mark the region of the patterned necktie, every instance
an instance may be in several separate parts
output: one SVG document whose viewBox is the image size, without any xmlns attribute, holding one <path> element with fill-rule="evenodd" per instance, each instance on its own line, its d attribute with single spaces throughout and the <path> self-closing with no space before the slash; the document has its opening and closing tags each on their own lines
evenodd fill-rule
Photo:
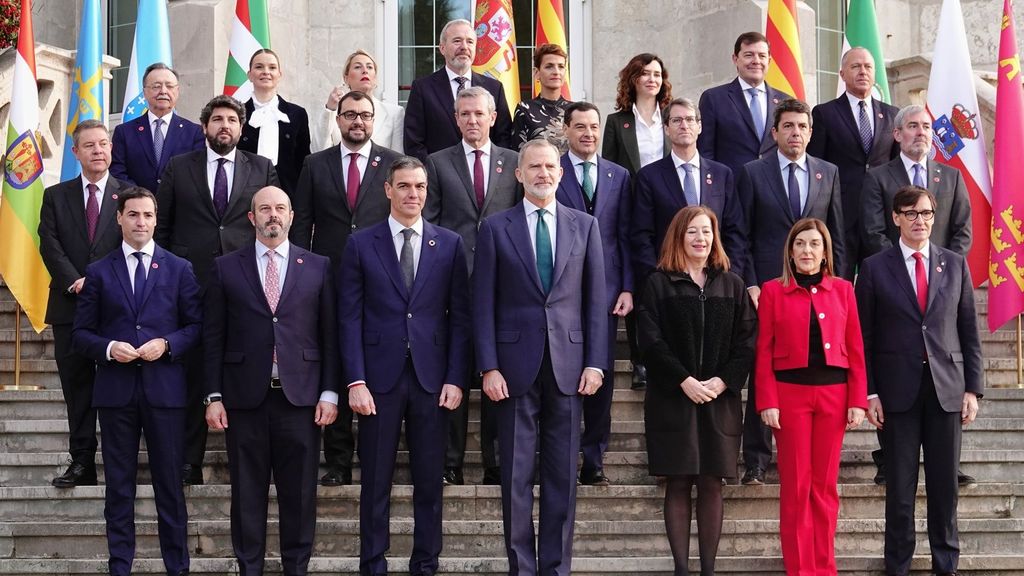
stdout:
<svg viewBox="0 0 1024 576">
<path fill-rule="evenodd" d="M 137 314 L 141 311 L 146 281 L 146 269 L 143 258 L 144 253 L 140 251 L 132 253 L 137 260 L 134 276 L 134 283 L 133 288 Z"/>
<path fill-rule="evenodd" d="M 404 241 L 401 249 L 400 258 L 400 267 L 402 276 L 407 290 L 411 290 L 414 279 L 413 249 L 411 240 L 415 230 L 410 228 L 406 228 L 401 231 Z"/>
<path fill-rule="evenodd" d="M 549 293 L 551 288 L 553 269 L 553 256 L 552 252 L 550 234 L 547 224 L 544 217 L 548 211 L 544 209 L 540 209 L 536 211 L 538 217 L 535 236 L 536 240 L 536 251 L 537 267 L 542 286 L 545 294 Z"/>
<path fill-rule="evenodd" d="M 214 181 L 213 202 L 218 218 L 222 219 L 227 208 L 228 200 L 228 190 L 227 175 L 225 167 L 227 160 L 226 158 L 219 158 Z"/>
<path fill-rule="evenodd" d="M 924 171 L 923 167 L 919 164 L 914 164 L 913 167 L 914 174 L 913 181 L 913 185 L 920 188 L 926 188 L 926 185 L 924 181 L 923 171 Z"/>
<path fill-rule="evenodd" d="M 802 213 L 801 208 L 799 182 L 798 184 L 797 173 L 798 165 L 794 162 L 789 163 L 788 188 L 788 193 L 791 211 L 795 220 L 799 219 Z"/>
<path fill-rule="evenodd" d="M 154 151 L 158 166 L 159 165 L 162 155 L 165 137 L 162 130 L 162 126 L 164 123 L 164 119 L 157 119 L 155 122 L 155 127 L 153 137 Z"/>
<path fill-rule="evenodd" d="M 346 192 L 348 204 L 351 213 L 354 213 L 358 197 L 358 192 L 360 184 L 360 176 L 357 162 L 359 153 L 348 153 L 350 160 L 347 173 Z"/>
<path fill-rule="evenodd" d="M 693 178 L 693 172 L 694 166 L 688 163 L 681 164 L 685 172 L 683 180 L 683 190 L 685 199 L 687 206 L 694 206 L 698 205 L 698 199 L 696 189 Z"/>
<path fill-rule="evenodd" d="M 749 106 L 753 123 L 754 123 L 756 136 L 760 139 L 763 137 L 765 128 L 765 122 L 763 112 L 762 112 L 758 96 L 758 90 L 755 88 L 749 88 L 747 91 L 751 97 Z"/>
<path fill-rule="evenodd" d="M 590 171 L 593 163 L 585 160 L 582 164 L 582 189 L 588 201 L 593 202 L 595 191 L 593 180 L 592 180 Z"/>
<path fill-rule="evenodd" d="M 272 312 L 276 313 L 280 297 L 280 282 L 279 273 L 276 260 L 276 252 L 273 250 L 268 250 L 266 254 L 268 260 L 265 274 L 264 285 L 265 296 L 267 300 L 268 305 Z M 276 347 L 275 343 L 272 360 L 277 365 Z"/>
<path fill-rule="evenodd" d="M 915 267 L 916 287 L 918 304 L 922 313 L 926 311 L 928 295 L 928 281 L 924 263 L 924 258 L 922 253 L 918 252 L 914 252 L 912 257 L 916 260 Z"/>
<path fill-rule="evenodd" d="M 99 216 L 99 203 L 97 198 L 97 194 L 99 190 L 97 185 L 90 183 L 87 184 L 88 196 L 86 207 L 86 216 L 88 237 L 91 244 L 94 240 Z"/>
<path fill-rule="evenodd" d="M 457 94 L 466 88 L 467 78 L 461 76 L 457 76 L 454 80 L 457 82 L 458 86 L 456 93 Z"/>
<path fill-rule="evenodd" d="M 869 153 L 872 147 L 873 139 L 871 123 L 867 114 L 866 103 L 862 99 L 859 103 L 859 111 L 858 120 L 860 137 L 863 149 L 866 155 Z"/>
<path fill-rule="evenodd" d="M 473 178 L 473 186 L 478 210 L 482 211 L 483 209 L 485 198 L 484 173 L 482 162 L 483 151 L 478 149 L 473 151 L 475 156 Z"/>
</svg>

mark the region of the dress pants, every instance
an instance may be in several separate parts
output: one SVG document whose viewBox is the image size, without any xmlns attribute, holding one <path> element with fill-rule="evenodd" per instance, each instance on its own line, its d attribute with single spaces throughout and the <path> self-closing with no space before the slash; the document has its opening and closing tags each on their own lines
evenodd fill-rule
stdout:
<svg viewBox="0 0 1024 576">
<path fill-rule="evenodd" d="M 449 468 L 463 469 L 468 432 L 469 410 L 470 399 L 469 390 L 466 390 L 465 398 L 458 408 L 449 415 L 447 427 L 447 443 L 444 459 L 444 467 Z M 495 403 L 489 399 L 486 395 L 481 393 L 480 415 L 481 423 L 480 437 L 482 458 L 482 464 L 485 470 L 499 465 L 497 445 L 498 438 L 496 408 Z M 481 378 L 475 374 L 469 380 L 474 388 L 479 389 Z"/>
<path fill-rule="evenodd" d="M 96 362 L 71 350 L 71 324 L 56 324 L 52 326 L 54 337 L 54 354 L 66 406 L 69 428 L 69 452 L 72 460 L 94 468 L 97 447 L 96 424 L 97 416 L 92 404 L 93 386 L 96 370 Z"/>
<path fill-rule="evenodd" d="M 184 408 L 153 408 L 147 401 L 140 379 L 136 384 L 133 397 L 125 407 L 99 408 L 98 413 L 101 426 L 102 454 L 106 481 L 104 515 L 106 520 L 109 555 L 109 573 L 113 576 L 127 576 L 131 574 L 135 550 L 135 505 L 140 438 L 144 432 L 158 516 L 158 535 L 162 557 L 168 574 L 176 574 L 190 567 L 187 539 L 187 513 L 181 480 L 183 453 Z"/>
<path fill-rule="evenodd" d="M 504 537 L 507 551 L 510 576 L 568 576 L 571 566 L 577 484 L 576 475 L 582 402 L 580 396 L 562 394 L 555 380 L 549 352 L 545 346 L 545 354 L 537 379 L 525 394 L 508 398 L 497 403 L 499 424 L 499 445 L 502 463 L 501 476 Z M 533 483 L 538 442 L 540 470 L 539 534 L 535 541 L 533 522 Z"/>
<path fill-rule="evenodd" d="M 939 404 L 929 368 L 925 366 L 917 399 L 907 412 L 896 412 L 884 411 L 885 459 L 887 474 L 885 516 L 885 568 L 887 574 L 902 576 L 908 574 L 916 543 L 914 516 L 917 491 L 920 453 L 923 446 L 927 510 L 927 524 L 933 571 L 937 573 L 952 573 L 957 570 L 959 555 L 957 519 L 958 493 L 957 475 L 962 435 L 960 412 L 945 412 Z"/>
<path fill-rule="evenodd" d="M 343 390 L 340 394 L 337 417 L 334 423 L 324 428 L 323 435 L 323 448 L 326 467 L 335 470 L 342 469 L 351 470 L 353 465 L 353 457 L 355 449 L 355 435 L 352 425 L 354 414 L 347 400 L 347 390 Z"/>
<path fill-rule="evenodd" d="M 268 491 L 272 472 L 277 492 L 281 560 L 283 576 L 305 576 L 313 545 L 316 523 L 316 497 L 319 454 L 319 428 L 314 424 L 315 406 L 292 406 L 280 388 L 269 390 L 262 404 L 252 409 L 227 409 L 229 426 L 225 432 L 231 482 L 231 531 L 233 548 L 238 561 L 241 576 L 259 576 L 263 574 L 268 510 Z"/>
<path fill-rule="evenodd" d="M 438 558 L 442 548 L 443 464 L 447 409 L 439 406 L 439 394 L 426 391 L 419 383 L 410 357 L 396 384 L 388 393 L 373 393 L 376 415 L 359 416 L 359 456 L 361 468 L 360 521 L 360 575 L 374 576 L 388 573 L 386 554 L 390 544 L 390 498 L 402 424 L 404 419 L 413 485 L 414 529 L 412 550 L 408 572 L 414 576 L 435 574 L 438 567 Z"/>
<path fill-rule="evenodd" d="M 762 470 L 767 470 L 771 460 L 772 450 L 772 429 L 764 425 L 756 409 L 755 398 L 756 385 L 753 370 L 749 377 L 747 389 L 747 398 L 743 421 L 742 450 L 743 460 L 746 471 L 756 467 Z"/>
<path fill-rule="evenodd" d="M 780 536 L 784 565 L 788 576 L 834 576 L 837 572 L 834 550 L 834 541 L 839 509 L 837 484 L 843 438 L 847 419 L 847 384 L 803 385 L 778 382 L 780 430 L 774 430 L 778 451 L 777 459 L 780 482 Z"/>
<path fill-rule="evenodd" d="M 187 404 L 185 410 L 184 436 L 185 456 L 183 464 L 190 464 L 195 469 L 201 470 L 204 461 L 208 431 L 208 426 L 205 419 L 205 406 L 203 401 L 205 397 L 203 384 L 205 377 L 203 351 L 198 347 L 186 354 Z"/>
<path fill-rule="evenodd" d="M 583 397 L 583 430 L 580 441 L 583 458 L 581 470 L 581 477 L 592 476 L 597 473 L 603 471 L 603 456 L 607 449 L 610 440 L 611 428 L 611 413 L 614 390 L 614 370 L 606 372 L 603 384 L 595 394 Z M 610 316 L 608 323 L 609 358 L 615 358 L 615 346 L 618 327 L 618 316 Z"/>
</svg>

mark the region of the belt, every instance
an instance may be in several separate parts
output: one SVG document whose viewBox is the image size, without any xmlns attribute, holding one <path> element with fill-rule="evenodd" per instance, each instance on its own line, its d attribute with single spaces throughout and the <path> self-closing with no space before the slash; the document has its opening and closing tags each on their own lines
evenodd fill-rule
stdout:
<svg viewBox="0 0 1024 576">
<path fill-rule="evenodd" d="M 275 378 L 271 378 L 270 383 L 270 388 L 273 389 L 281 389 L 282 387 L 281 382 L 279 378 L 273 377 Z"/>
</svg>

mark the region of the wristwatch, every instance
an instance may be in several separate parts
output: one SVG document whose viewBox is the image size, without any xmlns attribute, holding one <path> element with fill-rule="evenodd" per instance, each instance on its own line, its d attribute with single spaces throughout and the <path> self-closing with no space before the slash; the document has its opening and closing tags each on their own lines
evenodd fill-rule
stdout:
<svg viewBox="0 0 1024 576">
<path fill-rule="evenodd" d="M 211 395 L 204 398 L 203 402 L 204 406 L 208 406 L 213 403 L 222 401 L 222 396 L 218 394 L 216 395 Z"/>
</svg>

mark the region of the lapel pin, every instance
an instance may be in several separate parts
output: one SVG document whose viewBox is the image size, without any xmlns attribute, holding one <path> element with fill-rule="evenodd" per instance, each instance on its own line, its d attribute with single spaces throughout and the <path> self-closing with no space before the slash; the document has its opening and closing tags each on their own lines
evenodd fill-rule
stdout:
<svg viewBox="0 0 1024 576">
<path fill-rule="evenodd" d="M 436 246 L 436 240 L 432 239 L 428 241 L 428 246 L 432 247 Z"/>
<path fill-rule="evenodd" d="M 118 199 L 118 195 L 115 193 L 110 195 L 112 200 L 116 200 Z"/>
<path fill-rule="evenodd" d="M 495 171 L 497 172 L 495 173 L 501 174 L 503 171 L 502 167 L 498 166 Z"/>
<path fill-rule="evenodd" d="M 179 123 L 179 128 L 183 128 L 183 123 Z"/>
<path fill-rule="evenodd" d="M 822 173 L 818 172 L 815 174 L 815 178 L 818 180 L 822 180 L 823 176 L 822 177 Z"/>
<path fill-rule="evenodd" d="M 939 183 L 940 182 L 940 178 L 936 176 L 933 180 L 935 183 Z"/>
<path fill-rule="evenodd" d="M 884 119 L 884 114 L 882 113 L 878 113 L 878 115 L 877 115 L 879 119 Z"/>
<path fill-rule="evenodd" d="M 378 161 L 374 160 L 371 164 L 372 167 L 377 167 L 378 165 Z"/>
<path fill-rule="evenodd" d="M 145 130 L 144 126 L 139 125 L 138 130 L 140 132 L 144 132 Z"/>
<path fill-rule="evenodd" d="M 707 185 L 711 185 L 712 184 L 712 180 L 709 176 L 705 181 Z"/>
<path fill-rule="evenodd" d="M 612 173 L 610 172 L 608 172 L 607 175 L 608 178 L 612 178 Z"/>
<path fill-rule="evenodd" d="M 773 98 L 773 104 L 777 104 L 776 105 L 779 103 L 779 99 L 777 98 Z"/>
<path fill-rule="evenodd" d="M 630 126 L 631 125 L 627 122 L 626 121 L 623 125 L 624 130 L 625 129 L 628 129 Z"/>
<path fill-rule="evenodd" d="M 942 272 L 942 269 L 941 265 L 936 267 L 936 272 Z"/>
<path fill-rule="evenodd" d="M 154 269 L 158 269 L 159 267 L 158 263 L 154 262 L 151 264 L 151 268 Z"/>
<path fill-rule="evenodd" d="M 502 166 L 503 165 L 503 161 L 502 159 L 498 159 L 496 163 L 497 163 L 498 166 Z"/>
<path fill-rule="evenodd" d="M 301 264 L 304 262 L 302 258 L 297 258 L 296 261 L 296 263 Z"/>
<path fill-rule="evenodd" d="M 379 156 L 375 156 L 374 159 L 375 162 L 379 162 L 381 159 L 381 157 Z"/>
</svg>

